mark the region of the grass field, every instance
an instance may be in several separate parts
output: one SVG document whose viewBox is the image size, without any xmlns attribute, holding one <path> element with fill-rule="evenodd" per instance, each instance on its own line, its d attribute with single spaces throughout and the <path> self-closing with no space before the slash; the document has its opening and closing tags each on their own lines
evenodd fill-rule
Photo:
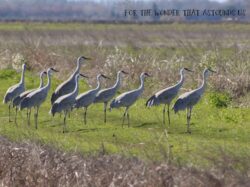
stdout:
<svg viewBox="0 0 250 187">
<path fill-rule="evenodd" d="M 232 154 L 238 157 L 250 155 L 249 138 L 250 129 L 249 125 L 250 117 L 250 112 L 248 108 L 216 108 L 210 102 L 212 93 L 208 93 L 194 110 L 191 127 L 192 134 L 186 134 L 186 116 L 184 111 L 178 115 L 171 113 L 172 123 L 170 128 L 163 126 L 161 122 L 162 116 L 161 107 L 156 107 L 149 109 L 145 108 L 145 99 L 140 99 L 131 110 L 131 127 L 121 127 L 121 118 L 124 110 L 114 110 L 108 113 L 108 124 L 103 124 L 103 109 L 101 104 L 94 105 L 89 108 L 88 119 L 88 124 L 84 126 L 83 119 L 83 110 L 74 111 L 68 121 L 68 133 L 62 134 L 62 119 L 59 115 L 54 118 L 48 114 L 50 107 L 49 99 L 42 107 L 39 116 L 39 129 L 35 131 L 33 119 L 31 128 L 27 126 L 26 117 L 26 111 L 19 112 L 18 119 L 18 127 L 13 123 L 8 123 L 8 114 L 7 105 L 1 104 L 1 116 L 2 124 L 0 128 L 0 133 L 14 140 L 18 141 L 27 139 L 53 145 L 69 152 L 75 151 L 79 151 L 85 154 L 98 154 L 101 150 L 108 154 L 113 153 L 120 153 L 129 156 L 137 156 L 144 159 L 157 161 L 170 159 L 182 165 L 190 165 L 203 166 L 207 164 L 209 158 L 218 154 L 223 150 L 225 153 Z M 1 97 L 6 89 L 17 81 L 20 76 L 12 71 L 10 77 L 1 79 Z M 31 73 L 29 72 L 26 80 L 30 88 L 38 84 L 38 78 L 34 80 Z M 53 80 L 54 84 L 52 90 L 59 81 Z M 81 84 L 82 91 L 87 85 Z M 7 71 L 2 70 L 1 74 Z"/>
<path fill-rule="evenodd" d="M 0 57 L 2 68 L 0 72 L 0 95 L 2 99 L 8 87 L 19 81 L 20 74 L 10 68 L 15 63 L 18 67 L 23 61 L 27 63 L 30 69 L 26 77 L 27 88 L 32 88 L 38 85 L 38 72 L 43 68 L 54 66 L 60 69 L 60 75 L 55 75 L 50 95 L 56 87 L 73 69 L 75 64 L 70 62 L 83 53 L 93 58 L 92 62 L 81 69 L 90 76 L 90 80 L 80 82 L 80 92 L 89 89 L 88 84 L 95 85 L 95 76 L 100 71 L 114 78 L 105 85 L 110 85 L 114 80 L 116 71 L 122 68 L 130 71 L 129 77 L 125 78 L 121 92 L 138 86 L 138 74 L 143 71 L 148 71 L 153 77 L 147 80 L 143 97 L 130 109 L 131 127 L 121 127 L 123 109 L 115 110 L 108 112 L 108 124 L 103 124 L 103 107 L 100 103 L 89 107 L 87 126 L 83 124 L 83 110 L 74 111 L 68 121 L 68 133 L 62 134 L 62 127 L 63 118 L 58 116 L 54 118 L 48 114 L 50 108 L 49 99 L 42 105 L 39 116 L 39 129 L 35 130 L 33 125 L 29 127 L 26 124 L 26 111 L 18 112 L 18 127 L 13 123 L 8 123 L 8 106 L 0 103 L 0 117 L 2 121 L 0 128 L 0 134 L 16 141 L 27 140 L 48 144 L 70 152 L 80 152 L 86 155 L 98 154 L 101 152 L 107 154 L 121 154 L 129 157 L 134 156 L 150 161 L 166 161 L 182 165 L 202 167 L 211 167 L 229 162 L 226 158 L 236 158 L 231 160 L 233 167 L 245 171 L 250 167 L 248 159 L 250 155 L 250 135 L 249 82 L 250 65 L 248 47 L 250 25 L 241 24 L 216 24 L 212 25 L 200 24 L 189 25 L 183 24 L 159 25 L 123 25 L 87 24 L 73 23 L 69 24 L 13 23 L 1 23 L 0 28 L 0 35 L 1 45 Z M 190 67 L 196 71 L 195 75 L 188 75 L 182 92 L 196 87 L 201 78 L 201 72 L 205 66 L 210 66 L 217 70 L 218 74 L 210 77 L 207 91 L 200 103 L 194 108 L 191 123 L 192 134 L 186 134 L 186 113 L 182 112 L 178 114 L 171 113 L 172 125 L 168 128 L 162 125 L 162 107 L 145 108 L 146 98 L 155 91 L 175 83 L 179 78 L 178 70 L 183 66 Z"/>
</svg>

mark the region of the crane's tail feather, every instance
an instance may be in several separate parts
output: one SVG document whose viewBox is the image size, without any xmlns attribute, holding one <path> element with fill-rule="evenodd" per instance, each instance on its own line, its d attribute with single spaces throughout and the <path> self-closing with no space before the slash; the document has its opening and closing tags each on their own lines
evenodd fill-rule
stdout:
<svg viewBox="0 0 250 187">
<path fill-rule="evenodd" d="M 56 93 L 54 92 L 51 97 L 51 104 L 53 105 L 56 100 L 58 97 Z"/>
<path fill-rule="evenodd" d="M 49 112 L 49 114 L 51 114 L 54 118 L 55 113 L 59 111 L 57 111 L 58 109 L 58 104 L 56 103 L 54 103 L 51 108 Z"/>
<path fill-rule="evenodd" d="M 157 99 L 155 95 L 152 96 L 148 99 L 146 103 L 146 107 L 150 107 L 154 105 L 157 105 L 156 100 Z"/>
<path fill-rule="evenodd" d="M 20 103 L 19 108 L 21 110 L 25 108 L 29 107 L 29 99 L 28 98 L 24 98 Z"/>
<path fill-rule="evenodd" d="M 93 103 L 97 103 L 100 102 L 100 97 L 96 96 L 93 102 Z"/>
<path fill-rule="evenodd" d="M 114 108 L 118 107 L 119 102 L 115 99 L 113 99 L 110 104 L 110 106 L 109 110 L 111 111 L 113 107 Z"/>
<path fill-rule="evenodd" d="M 184 101 L 182 100 L 184 99 L 178 99 L 175 103 L 172 108 L 172 111 L 173 109 L 175 113 L 178 113 L 178 111 L 183 110 L 187 109 L 186 108 L 186 105 Z"/>
<path fill-rule="evenodd" d="M 21 98 L 22 97 L 18 96 L 13 100 L 13 107 L 17 107 L 20 103 L 21 102 Z"/>
<path fill-rule="evenodd" d="M 76 100 L 72 107 L 77 109 L 82 107 L 84 106 L 81 106 L 80 102 L 79 102 Z"/>
<path fill-rule="evenodd" d="M 3 103 L 3 104 L 7 104 L 10 100 L 11 101 L 10 95 L 8 93 L 4 96 Z"/>
<path fill-rule="evenodd" d="M 6 97 L 4 97 L 3 102 L 3 104 L 7 104 L 7 100 Z"/>
</svg>

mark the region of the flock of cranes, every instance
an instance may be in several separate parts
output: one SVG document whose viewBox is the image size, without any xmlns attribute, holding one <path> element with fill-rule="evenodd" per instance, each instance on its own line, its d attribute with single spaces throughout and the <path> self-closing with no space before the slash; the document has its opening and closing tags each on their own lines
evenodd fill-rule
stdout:
<svg viewBox="0 0 250 187">
<path fill-rule="evenodd" d="M 140 84 L 138 88 L 121 94 L 114 99 L 113 99 L 117 92 L 121 84 L 121 76 L 129 73 L 122 70 L 117 72 L 117 78 L 115 83 L 112 87 L 101 90 L 100 78 L 110 79 L 108 77 L 102 74 L 97 75 L 97 87 L 79 95 L 78 94 L 78 81 L 80 77 L 88 77 L 80 73 L 80 68 L 82 63 L 87 60 L 92 60 L 83 56 L 82 56 L 77 59 L 77 67 L 70 77 L 56 88 L 51 97 L 51 107 L 50 112 L 53 116 L 57 113 L 64 113 L 63 133 L 66 129 L 66 119 L 67 117 L 73 109 L 84 108 L 84 123 L 87 124 L 87 110 L 90 105 L 94 103 L 104 103 L 104 121 L 106 124 L 106 113 L 109 101 L 110 103 L 110 111 L 114 108 L 126 107 L 123 116 L 122 127 L 126 118 L 129 127 L 129 109 L 137 100 L 143 92 L 144 88 L 144 79 L 151 76 L 148 73 L 144 72 L 140 74 Z M 31 109 L 34 108 L 35 112 L 34 111 L 35 127 L 37 128 L 39 108 L 46 99 L 50 89 L 51 83 L 51 76 L 54 72 L 59 72 L 53 68 L 48 68 L 47 71 L 42 71 L 40 74 L 40 84 L 38 88 L 25 91 L 25 75 L 26 65 L 22 64 L 22 73 L 20 82 L 8 89 L 4 97 L 3 103 L 9 103 L 9 122 L 11 121 L 10 116 L 11 104 L 15 109 L 15 124 L 16 122 L 18 109 L 22 110 L 26 108 L 27 110 L 27 122 L 30 126 L 30 121 Z M 191 113 L 194 105 L 197 104 L 205 90 L 206 80 L 209 74 L 215 72 L 209 68 L 206 68 L 203 73 L 203 81 L 200 87 L 194 90 L 185 93 L 179 96 L 172 109 L 176 113 L 181 110 L 187 110 L 187 132 L 191 134 L 190 127 Z M 168 122 L 170 126 L 170 106 L 172 101 L 177 95 L 185 80 L 185 72 L 194 72 L 187 68 L 182 68 L 180 71 L 181 78 L 176 85 L 166 88 L 157 92 L 147 100 L 146 105 L 148 107 L 163 104 L 163 122 L 165 125 L 165 111 L 167 106 Z M 43 78 L 47 75 L 48 78 L 47 83 L 45 86 Z"/>
</svg>

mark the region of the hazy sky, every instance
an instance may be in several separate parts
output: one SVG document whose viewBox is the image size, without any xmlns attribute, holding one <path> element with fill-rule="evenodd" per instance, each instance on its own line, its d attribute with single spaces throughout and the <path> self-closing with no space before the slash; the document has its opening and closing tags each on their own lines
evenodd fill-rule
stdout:
<svg viewBox="0 0 250 187">
<path fill-rule="evenodd" d="M 224 2 L 228 1 L 226 0 L 209 0 L 211 1 Z M 134 1 L 154 1 L 152 0 L 131 0 Z M 104 0 L 107 1 L 115 1 L 113 0 Z M 94 0 L 97 1 L 104 1 L 102 0 Z M 202 2 L 204 0 L 199 0 Z M 184 1 L 186 0 L 182 0 Z M 122 1 L 123 0 L 121 0 L 121 1 Z"/>
</svg>

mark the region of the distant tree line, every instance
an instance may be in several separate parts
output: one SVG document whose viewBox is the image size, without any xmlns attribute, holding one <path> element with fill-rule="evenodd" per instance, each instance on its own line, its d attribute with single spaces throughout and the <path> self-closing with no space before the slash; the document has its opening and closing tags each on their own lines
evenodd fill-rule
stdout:
<svg viewBox="0 0 250 187">
<path fill-rule="evenodd" d="M 100 0 L 96 1 L 84 0 L 0 0 L 0 20 L 4 21 L 13 20 L 30 20 L 53 21 L 117 21 L 140 22 L 149 21 L 147 22 L 174 21 L 219 21 L 232 20 L 249 21 L 250 17 L 248 13 L 248 9 L 250 12 L 250 2 L 247 0 L 229 0 L 223 3 L 220 3 L 215 1 L 203 0 L 204 1 L 196 0 L 161 0 L 155 1 L 146 0 L 148 1 L 138 0 Z M 216 10 L 220 9 L 225 10 L 238 10 L 242 9 L 246 10 L 245 16 L 232 15 L 224 16 L 216 15 L 215 17 L 208 14 L 197 16 L 198 15 L 183 16 L 183 13 L 179 16 L 174 16 L 168 15 L 169 12 L 163 10 L 169 10 L 173 9 L 180 10 L 187 9 L 197 9 L 202 10 L 207 9 L 211 10 L 215 9 Z M 149 9 L 152 11 L 150 16 L 141 16 L 140 10 L 147 10 Z M 137 10 L 137 15 L 125 15 L 125 10 Z M 154 11 L 164 14 L 160 16 L 156 16 Z"/>
</svg>

